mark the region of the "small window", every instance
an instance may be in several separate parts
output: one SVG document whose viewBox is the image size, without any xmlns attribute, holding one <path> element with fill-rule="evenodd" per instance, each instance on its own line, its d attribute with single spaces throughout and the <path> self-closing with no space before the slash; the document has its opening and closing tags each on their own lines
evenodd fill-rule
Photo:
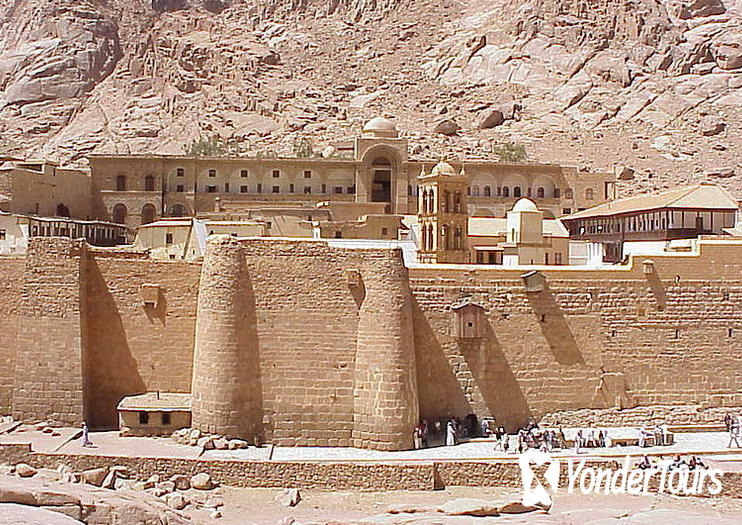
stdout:
<svg viewBox="0 0 742 525">
<path fill-rule="evenodd" d="M 347 194 L 351 195 L 355 194 L 355 186 L 351 186 L 347 187 Z"/>
<path fill-rule="evenodd" d="M 565 198 L 568 199 L 573 199 L 573 190 L 568 188 L 568 189 L 565 190 Z"/>
<path fill-rule="evenodd" d="M 554 198 L 560 198 L 561 196 L 561 192 L 560 188 L 555 188 L 554 191 Z"/>
<path fill-rule="evenodd" d="M 165 241 L 167 245 L 173 244 L 173 234 L 171 233 L 167 233 L 166 235 L 166 239 Z"/>
<path fill-rule="evenodd" d="M 381 230 L 382 237 L 383 236 L 385 236 L 389 234 L 388 228 L 384 227 Z"/>
<path fill-rule="evenodd" d="M 168 412 L 163 412 L 161 415 L 162 425 L 165 426 L 169 426 L 171 423 L 171 414 Z"/>
<path fill-rule="evenodd" d="M 311 170 L 305 170 L 304 173 L 304 178 L 307 179 L 311 179 L 312 175 L 312 174 Z"/>
<path fill-rule="evenodd" d="M 311 186 L 305 186 L 303 189 L 304 194 L 311 194 Z"/>
<path fill-rule="evenodd" d="M 170 254 L 169 257 L 170 260 L 175 260 L 176 258 L 175 254 Z"/>
<path fill-rule="evenodd" d="M 176 176 L 179 177 L 183 177 L 184 175 L 184 169 L 182 168 L 177 168 L 176 171 Z"/>
<path fill-rule="evenodd" d="M 564 215 L 568 215 L 571 214 L 571 208 L 564 208 L 563 207 L 562 212 Z"/>
<path fill-rule="evenodd" d="M 272 193 L 276 194 L 280 193 L 280 187 L 278 186 L 273 186 L 272 189 Z"/>
<path fill-rule="evenodd" d="M 240 187 L 240 193 L 247 193 L 248 191 L 248 187 L 247 185 L 243 185 L 241 186 Z"/>
<path fill-rule="evenodd" d="M 184 192 L 184 185 L 177 185 L 176 190 L 176 192 Z"/>
<path fill-rule="evenodd" d="M 229 193 L 230 189 L 230 184 L 229 182 L 225 182 L 225 184 L 224 188 L 225 193 Z"/>
<path fill-rule="evenodd" d="M 141 425 L 145 425 L 149 424 L 149 413 L 144 411 L 140 411 L 139 414 L 139 422 Z"/>
<path fill-rule="evenodd" d="M 6 230 L 2 229 L 0 229 L 0 240 L 5 240 L 6 238 Z"/>
<path fill-rule="evenodd" d="M 263 184 L 259 183 L 257 185 L 257 193 L 262 193 L 262 185 Z"/>
<path fill-rule="evenodd" d="M 322 194 L 326 194 L 327 192 L 327 188 L 326 184 L 322 184 L 321 187 L 321 192 Z"/>
<path fill-rule="evenodd" d="M 338 230 L 336 231 L 335 232 L 335 238 L 338 239 L 342 238 L 342 231 Z"/>
<path fill-rule="evenodd" d="M 248 170 L 241 170 L 240 173 L 240 177 L 243 178 L 247 178 L 248 176 Z"/>
<path fill-rule="evenodd" d="M 290 185 L 289 183 L 289 193 L 292 193 L 292 195 L 295 191 L 295 186 L 292 182 Z"/>
<path fill-rule="evenodd" d="M 216 170 L 214 169 L 209 169 L 208 172 L 208 176 L 211 177 L 216 177 Z"/>
<path fill-rule="evenodd" d="M 343 188 L 339 186 L 336 186 L 334 189 L 334 193 L 337 194 L 342 194 L 343 192 Z"/>
<path fill-rule="evenodd" d="M 279 178 L 280 176 L 280 170 L 273 170 L 272 173 L 272 177 L 275 178 Z"/>
<path fill-rule="evenodd" d="M 216 193 L 217 191 L 217 186 L 213 185 L 211 185 L 206 187 L 207 191 L 207 193 Z"/>
</svg>

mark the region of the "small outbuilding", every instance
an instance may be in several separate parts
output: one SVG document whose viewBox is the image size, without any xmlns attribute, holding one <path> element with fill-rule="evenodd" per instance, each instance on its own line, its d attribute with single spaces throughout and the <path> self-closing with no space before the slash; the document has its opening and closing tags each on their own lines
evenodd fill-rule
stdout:
<svg viewBox="0 0 742 525">
<path fill-rule="evenodd" d="M 121 436 L 148 436 L 169 435 L 177 429 L 191 427 L 191 393 L 172 393 L 150 392 L 148 393 L 125 397 L 119 403 L 117 408 L 119 415 L 119 428 Z"/>
</svg>

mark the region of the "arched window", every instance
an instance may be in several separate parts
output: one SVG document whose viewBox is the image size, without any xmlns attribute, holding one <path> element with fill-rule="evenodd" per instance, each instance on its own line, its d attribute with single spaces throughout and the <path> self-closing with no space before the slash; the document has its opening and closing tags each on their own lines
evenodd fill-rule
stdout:
<svg viewBox="0 0 742 525">
<path fill-rule="evenodd" d="M 591 188 L 587 188 L 585 192 L 585 196 L 586 200 L 594 200 L 595 196 L 595 193 L 593 189 Z"/>
<path fill-rule="evenodd" d="M 545 196 L 545 190 L 543 187 L 539 187 L 538 189 L 537 187 L 536 197 L 539 198 L 544 198 Z"/>
<path fill-rule="evenodd" d="M 521 197 L 521 189 L 519 186 L 515 186 L 513 189 L 513 196 L 516 197 Z"/>
<path fill-rule="evenodd" d="M 171 207 L 171 211 L 170 216 L 175 217 L 182 217 L 186 216 L 186 210 L 184 205 L 177 203 Z"/>
<path fill-rule="evenodd" d="M 142 225 L 147 224 L 154 222 L 156 215 L 156 209 L 154 205 L 150 204 L 146 204 L 142 209 L 141 214 L 141 221 Z"/>
<path fill-rule="evenodd" d="M 112 214 L 113 222 L 120 224 L 125 224 L 127 215 L 127 209 L 125 205 L 120 203 L 113 206 Z"/>
<path fill-rule="evenodd" d="M 573 199 L 573 190 L 569 188 L 567 189 L 565 189 L 564 195 L 565 199 Z"/>
<path fill-rule="evenodd" d="M 127 189 L 127 183 L 126 176 L 124 175 L 118 175 L 116 178 L 116 191 L 126 191 Z"/>
<path fill-rule="evenodd" d="M 457 213 L 461 213 L 461 193 L 457 190 L 454 195 L 454 212 Z"/>
<path fill-rule="evenodd" d="M 444 191 L 443 199 L 441 204 L 442 208 L 443 213 L 448 213 L 450 210 L 450 192 L 447 190 Z"/>
<path fill-rule="evenodd" d="M 436 249 L 435 237 L 434 233 L 434 229 L 432 225 L 429 225 L 428 230 L 428 249 L 432 251 Z"/>
<path fill-rule="evenodd" d="M 486 185 L 483 189 L 483 195 L 486 197 L 490 197 L 491 195 L 491 190 L 490 186 Z"/>
<path fill-rule="evenodd" d="M 155 191 L 155 180 L 154 176 L 150 175 L 147 175 L 144 180 L 144 191 Z"/>
<path fill-rule="evenodd" d="M 473 186 L 472 189 L 472 196 L 477 197 L 479 196 L 479 187 L 477 186 Z"/>
<path fill-rule="evenodd" d="M 504 197 L 508 197 L 510 196 L 510 192 L 509 187 L 505 186 L 502 189 L 502 196 Z"/>
<path fill-rule="evenodd" d="M 431 188 L 429 195 L 428 208 L 428 213 L 432 213 L 431 214 L 435 213 L 435 209 L 436 205 L 435 200 L 435 190 Z"/>
<path fill-rule="evenodd" d="M 449 226 L 444 224 L 441 228 L 441 234 L 443 242 L 443 249 L 445 250 L 449 250 L 450 248 L 450 243 Z"/>
</svg>

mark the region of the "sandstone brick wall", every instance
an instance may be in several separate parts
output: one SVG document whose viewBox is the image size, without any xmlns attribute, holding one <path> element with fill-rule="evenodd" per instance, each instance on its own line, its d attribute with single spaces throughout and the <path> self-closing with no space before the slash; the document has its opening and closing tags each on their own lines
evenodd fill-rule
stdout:
<svg viewBox="0 0 742 525">
<path fill-rule="evenodd" d="M 22 296 L 20 284 L 24 278 L 25 268 L 25 259 L 16 257 L 0 257 L 0 414 L 6 415 L 11 412 L 14 383 L 16 356 L 16 347 L 17 319 L 20 309 Z"/>
<path fill-rule="evenodd" d="M 18 420 L 39 420 L 50 419 L 78 425 L 84 416 L 82 363 L 85 355 L 85 331 L 86 311 L 84 283 L 85 261 L 85 246 L 83 242 L 59 238 L 48 239 L 34 238 L 29 241 L 24 278 L 20 283 L 22 295 L 18 319 L 12 414 Z"/>
<path fill-rule="evenodd" d="M 118 419 L 115 407 L 123 396 L 158 390 L 168 392 L 190 392 L 192 371 L 194 336 L 200 265 L 174 261 L 152 261 L 136 255 L 106 250 L 90 250 L 86 271 L 88 360 L 86 364 L 86 401 L 89 407 L 90 424 L 95 427 L 116 427 Z M 140 289 L 145 283 L 159 286 L 158 303 L 152 306 L 145 306 Z"/>
</svg>

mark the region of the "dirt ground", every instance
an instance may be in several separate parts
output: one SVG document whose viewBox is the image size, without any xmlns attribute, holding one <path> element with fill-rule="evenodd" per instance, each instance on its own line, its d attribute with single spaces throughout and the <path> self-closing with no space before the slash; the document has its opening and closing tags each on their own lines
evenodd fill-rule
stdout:
<svg viewBox="0 0 742 525">
<path fill-rule="evenodd" d="M 715 499 L 666 496 L 654 496 L 557 494 L 553 508 L 549 513 L 536 513 L 485 518 L 467 517 L 449 517 L 434 511 L 435 507 L 457 498 L 476 498 L 502 504 L 521 500 L 520 490 L 508 489 L 455 487 L 438 491 L 359 492 L 341 491 L 333 492 L 310 490 L 301 491 L 301 501 L 295 508 L 286 508 L 275 500 L 281 489 L 237 489 L 225 487 L 219 489 L 224 500 L 223 515 L 217 522 L 224 525 L 251 524 L 261 525 L 358 524 L 480 524 L 503 523 L 548 524 L 583 524 L 602 525 L 614 523 L 626 524 L 663 523 L 698 525 L 702 524 L 729 525 L 742 523 L 742 499 L 720 498 Z M 388 514 L 386 509 L 399 504 L 413 505 L 430 511 L 411 514 Z M 193 512 L 195 520 L 207 519 Z"/>
</svg>

